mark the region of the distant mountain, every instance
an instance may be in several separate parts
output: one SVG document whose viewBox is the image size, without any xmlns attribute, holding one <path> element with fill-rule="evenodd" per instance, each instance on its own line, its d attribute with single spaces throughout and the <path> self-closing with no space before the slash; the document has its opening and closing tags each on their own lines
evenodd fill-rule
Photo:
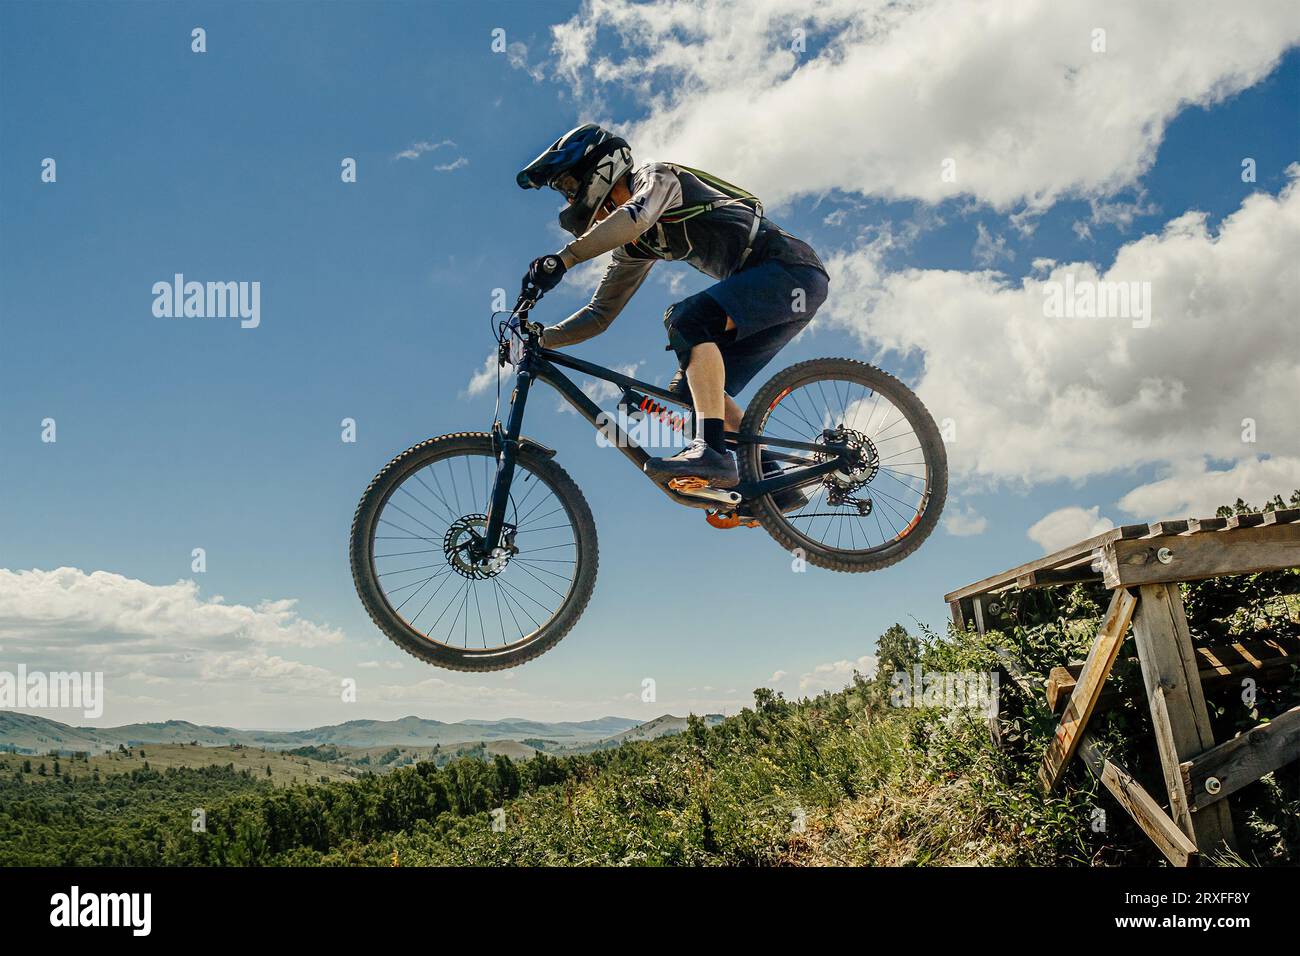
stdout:
<svg viewBox="0 0 1300 956">
<path fill-rule="evenodd" d="M 607 717 L 581 722 L 541 722 L 516 718 L 494 721 L 475 720 L 449 723 L 412 716 L 390 721 L 360 719 L 339 724 L 298 731 L 262 731 L 203 725 L 181 720 L 132 724 L 109 728 L 75 727 L 45 718 L 0 710 L 0 748 L 40 754 L 53 750 L 99 752 L 142 744 L 196 742 L 205 746 L 227 746 L 235 744 L 276 749 L 328 744 L 357 748 L 390 747 L 445 747 L 497 741 L 517 742 L 527 738 L 555 744 L 560 749 L 601 742 L 639 727 L 641 722 L 629 718 Z"/>
<path fill-rule="evenodd" d="M 582 743 L 565 747 L 564 752 L 573 753 L 615 748 L 625 742 L 651 739 L 683 732 L 688 724 L 688 718 L 666 714 L 647 722 L 642 723 L 597 741 Z M 702 718 L 707 727 L 722 723 L 724 716 L 720 714 L 707 714 Z"/>
</svg>

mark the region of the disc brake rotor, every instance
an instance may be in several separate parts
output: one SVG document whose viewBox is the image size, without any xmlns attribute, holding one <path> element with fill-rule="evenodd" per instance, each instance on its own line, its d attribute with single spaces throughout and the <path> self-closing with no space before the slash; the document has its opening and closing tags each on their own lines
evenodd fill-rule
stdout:
<svg viewBox="0 0 1300 956">
<path fill-rule="evenodd" d="M 485 514 L 463 516 L 452 523 L 445 535 L 443 545 L 445 555 L 451 567 L 463 577 L 478 580 L 490 578 L 500 573 L 517 550 L 513 545 L 514 529 L 508 526 L 502 534 L 507 546 L 495 548 L 488 557 L 481 559 L 476 557 L 483 543 L 483 534 L 488 526 Z"/>
<path fill-rule="evenodd" d="M 866 486 L 876 477 L 880 466 L 879 453 L 871 439 L 861 432 L 841 427 L 822 437 L 828 444 L 832 442 L 843 447 L 850 463 L 827 475 L 823 480 L 829 504 L 836 506 L 848 504 L 856 507 L 860 514 L 864 516 L 871 513 L 873 505 L 870 497 L 858 498 L 854 493 Z M 827 461 L 840 456 L 838 449 L 836 453 L 826 452 L 816 456 L 821 461 Z"/>
</svg>

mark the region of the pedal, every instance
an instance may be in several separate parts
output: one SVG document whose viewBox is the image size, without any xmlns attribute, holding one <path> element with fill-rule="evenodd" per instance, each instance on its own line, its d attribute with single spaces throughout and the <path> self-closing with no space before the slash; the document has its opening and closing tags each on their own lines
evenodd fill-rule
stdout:
<svg viewBox="0 0 1300 956">
<path fill-rule="evenodd" d="M 725 513 L 709 510 L 706 514 L 706 519 L 709 525 L 718 529 L 729 529 L 742 526 L 751 528 L 756 527 L 760 524 L 754 519 L 742 519 L 736 512 Z"/>
<path fill-rule="evenodd" d="M 706 479 L 690 476 L 670 479 L 666 486 L 671 490 L 690 497 L 714 502 L 726 506 L 734 506 L 740 503 L 741 497 L 738 492 L 730 490 L 711 487 Z"/>
<path fill-rule="evenodd" d="M 699 477 L 680 477 L 671 479 L 668 483 L 668 486 L 675 491 L 684 492 L 696 491 L 702 488 L 706 488 L 709 484 L 707 480 Z"/>
</svg>

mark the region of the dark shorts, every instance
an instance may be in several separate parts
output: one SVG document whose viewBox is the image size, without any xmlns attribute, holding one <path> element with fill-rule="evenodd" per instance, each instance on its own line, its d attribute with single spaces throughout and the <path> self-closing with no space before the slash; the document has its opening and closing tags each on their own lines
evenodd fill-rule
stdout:
<svg viewBox="0 0 1300 956">
<path fill-rule="evenodd" d="M 820 269 L 809 265 L 794 265 L 769 259 L 726 278 L 699 294 L 712 299 L 737 326 L 731 331 L 718 330 L 709 338 L 719 345 L 726 371 L 725 391 L 733 396 L 739 393 L 812 318 L 827 296 L 828 279 Z M 668 388 L 681 394 L 688 394 L 684 366 L 674 377 Z M 672 334 L 672 318 L 679 307 L 690 304 L 689 299 L 669 309 L 670 349 L 674 348 Z"/>
</svg>

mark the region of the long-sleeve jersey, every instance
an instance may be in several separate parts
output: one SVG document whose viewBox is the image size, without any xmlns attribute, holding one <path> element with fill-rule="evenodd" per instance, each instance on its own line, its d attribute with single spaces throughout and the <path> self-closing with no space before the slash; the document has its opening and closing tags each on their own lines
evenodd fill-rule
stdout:
<svg viewBox="0 0 1300 956">
<path fill-rule="evenodd" d="M 631 198 L 561 251 L 567 265 L 587 261 L 613 249 L 611 260 L 589 304 L 545 332 L 544 341 L 549 348 L 579 343 L 607 329 L 644 281 L 655 262 L 661 259 L 682 260 L 715 279 L 725 279 L 749 261 L 744 255 L 753 238 L 756 251 L 762 245 L 762 257 L 778 257 L 793 264 L 809 264 L 825 270 L 812 249 L 764 219 L 755 238 L 755 208 L 732 198 L 705 183 L 687 169 L 666 163 L 647 163 L 632 171 Z M 708 204 L 707 211 L 680 221 L 662 222 L 665 211 Z"/>
</svg>

